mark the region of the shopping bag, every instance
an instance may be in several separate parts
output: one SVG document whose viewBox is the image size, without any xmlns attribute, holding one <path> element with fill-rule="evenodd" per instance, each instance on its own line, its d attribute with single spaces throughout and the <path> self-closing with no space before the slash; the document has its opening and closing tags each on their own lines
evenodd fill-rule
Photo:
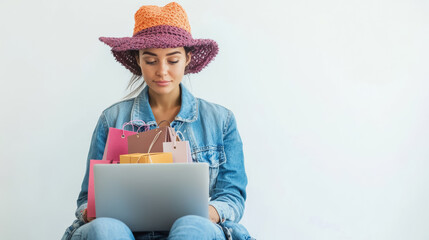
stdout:
<svg viewBox="0 0 429 240">
<path fill-rule="evenodd" d="M 128 153 L 146 153 L 163 152 L 163 142 L 170 142 L 175 135 L 174 130 L 175 129 L 168 126 L 164 126 L 166 127 L 161 127 L 133 135 L 127 136 L 128 142 Z"/>
<path fill-rule="evenodd" d="M 173 137 L 172 135 L 171 142 L 164 142 L 163 145 L 163 152 L 171 152 L 173 156 L 173 162 L 176 163 L 191 163 L 192 161 L 190 146 L 189 141 L 183 141 L 173 131 Z"/>
<path fill-rule="evenodd" d="M 133 121 L 127 122 L 123 124 L 122 129 L 113 128 L 109 128 L 108 136 L 106 142 L 105 148 L 102 160 L 110 160 L 114 161 L 119 162 L 119 156 L 123 154 L 128 154 L 128 144 L 127 137 L 133 135 L 137 134 L 137 132 L 134 132 L 134 127 L 133 123 L 138 122 L 142 122 L 144 127 L 148 126 L 141 120 L 135 120 Z M 127 125 L 133 125 L 133 131 L 124 130 Z"/>
<path fill-rule="evenodd" d="M 87 216 L 88 218 L 92 218 L 96 217 L 95 205 L 94 186 L 94 178 L 93 169 L 95 164 L 116 164 L 119 162 L 115 162 L 110 160 L 90 160 L 89 178 L 88 185 L 88 192 L 87 211 Z"/>
<path fill-rule="evenodd" d="M 136 153 L 121 155 L 120 158 L 120 164 L 139 163 L 173 163 L 173 156 L 171 152 L 161 152 L 159 153 Z"/>
</svg>

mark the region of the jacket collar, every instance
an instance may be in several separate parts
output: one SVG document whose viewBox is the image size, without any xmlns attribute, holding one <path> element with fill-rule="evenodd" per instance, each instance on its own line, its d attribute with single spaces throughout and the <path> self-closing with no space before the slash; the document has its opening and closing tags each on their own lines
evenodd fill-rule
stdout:
<svg viewBox="0 0 429 240">
<path fill-rule="evenodd" d="M 146 124 L 151 125 L 157 125 L 156 121 L 149 103 L 148 86 L 146 86 L 141 92 L 134 100 L 134 102 L 131 113 L 131 120 L 134 121 L 139 120 L 143 120 Z M 180 83 L 181 93 L 181 107 L 179 113 L 174 120 L 178 121 L 187 122 L 192 122 L 196 121 L 198 117 L 197 108 L 197 103 L 196 98 Z M 142 125 L 142 122 L 135 122 L 134 125 Z"/>
</svg>

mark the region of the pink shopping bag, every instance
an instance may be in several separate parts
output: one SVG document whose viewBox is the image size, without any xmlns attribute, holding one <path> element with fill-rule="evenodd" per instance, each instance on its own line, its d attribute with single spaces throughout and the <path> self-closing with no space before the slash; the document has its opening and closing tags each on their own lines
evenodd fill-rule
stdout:
<svg viewBox="0 0 429 240">
<path fill-rule="evenodd" d="M 125 126 L 128 125 L 132 125 L 133 122 L 143 122 L 142 126 L 147 127 L 143 121 L 139 120 L 135 121 L 133 121 L 125 123 L 122 128 L 122 129 L 113 128 L 109 128 L 108 136 L 106 142 L 105 149 L 102 160 L 111 160 L 115 162 L 119 162 L 119 156 L 124 154 L 128 154 L 128 136 L 135 135 L 137 134 L 137 132 L 124 130 Z M 133 126 L 133 131 L 134 129 L 134 124 Z"/>
<path fill-rule="evenodd" d="M 173 162 L 176 163 L 191 163 L 192 161 L 190 146 L 189 141 L 183 141 L 177 136 L 175 131 L 172 131 L 172 133 L 171 142 L 163 142 L 163 152 L 171 152 L 173 156 Z"/>
<path fill-rule="evenodd" d="M 88 191 L 87 213 L 87 217 L 90 218 L 96 217 L 95 205 L 94 186 L 94 181 L 93 166 L 96 164 L 106 164 L 119 163 L 117 162 L 113 162 L 110 160 L 90 160 L 90 170 L 89 174 Z"/>
</svg>

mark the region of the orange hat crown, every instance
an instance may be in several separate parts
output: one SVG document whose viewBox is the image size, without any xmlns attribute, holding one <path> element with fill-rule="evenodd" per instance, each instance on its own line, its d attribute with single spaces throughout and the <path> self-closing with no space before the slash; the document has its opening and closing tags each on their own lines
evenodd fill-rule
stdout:
<svg viewBox="0 0 429 240">
<path fill-rule="evenodd" d="M 152 5 L 142 6 L 135 14 L 135 25 L 133 35 L 134 36 L 139 32 L 144 29 L 156 26 L 163 25 L 167 25 L 182 28 L 191 34 L 191 30 L 187 15 L 183 8 L 176 2 L 172 2 L 162 7 Z"/>
</svg>

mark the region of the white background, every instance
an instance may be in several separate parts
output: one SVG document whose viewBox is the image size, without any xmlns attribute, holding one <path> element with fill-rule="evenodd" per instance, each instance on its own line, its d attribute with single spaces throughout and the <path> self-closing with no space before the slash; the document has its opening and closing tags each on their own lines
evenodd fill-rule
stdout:
<svg viewBox="0 0 429 240">
<path fill-rule="evenodd" d="M 194 38 L 213 38 L 219 43 L 220 51 L 214 62 L 200 73 L 186 78 L 185 82 L 194 95 L 230 108 L 235 113 L 245 148 L 245 161 L 249 180 L 246 212 L 242 222 L 257 239 L 347 239 L 354 240 L 429 239 L 429 126 L 429 47 L 429 2 L 422 0 L 386 0 L 264 1 L 179 1 L 188 13 Z M 108 46 L 98 41 L 99 36 L 122 37 L 132 35 L 135 11 L 143 4 L 165 5 L 167 1 L 131 1 L 93 0 L 60 1 L 52 0 L 31 1 L 7 0 L 0 2 L 0 102 L 1 106 L 0 129 L 0 239 L 59 239 L 74 219 L 75 202 L 80 190 L 91 135 L 101 111 L 126 95 L 125 87 L 132 74 L 115 61 Z"/>
</svg>

